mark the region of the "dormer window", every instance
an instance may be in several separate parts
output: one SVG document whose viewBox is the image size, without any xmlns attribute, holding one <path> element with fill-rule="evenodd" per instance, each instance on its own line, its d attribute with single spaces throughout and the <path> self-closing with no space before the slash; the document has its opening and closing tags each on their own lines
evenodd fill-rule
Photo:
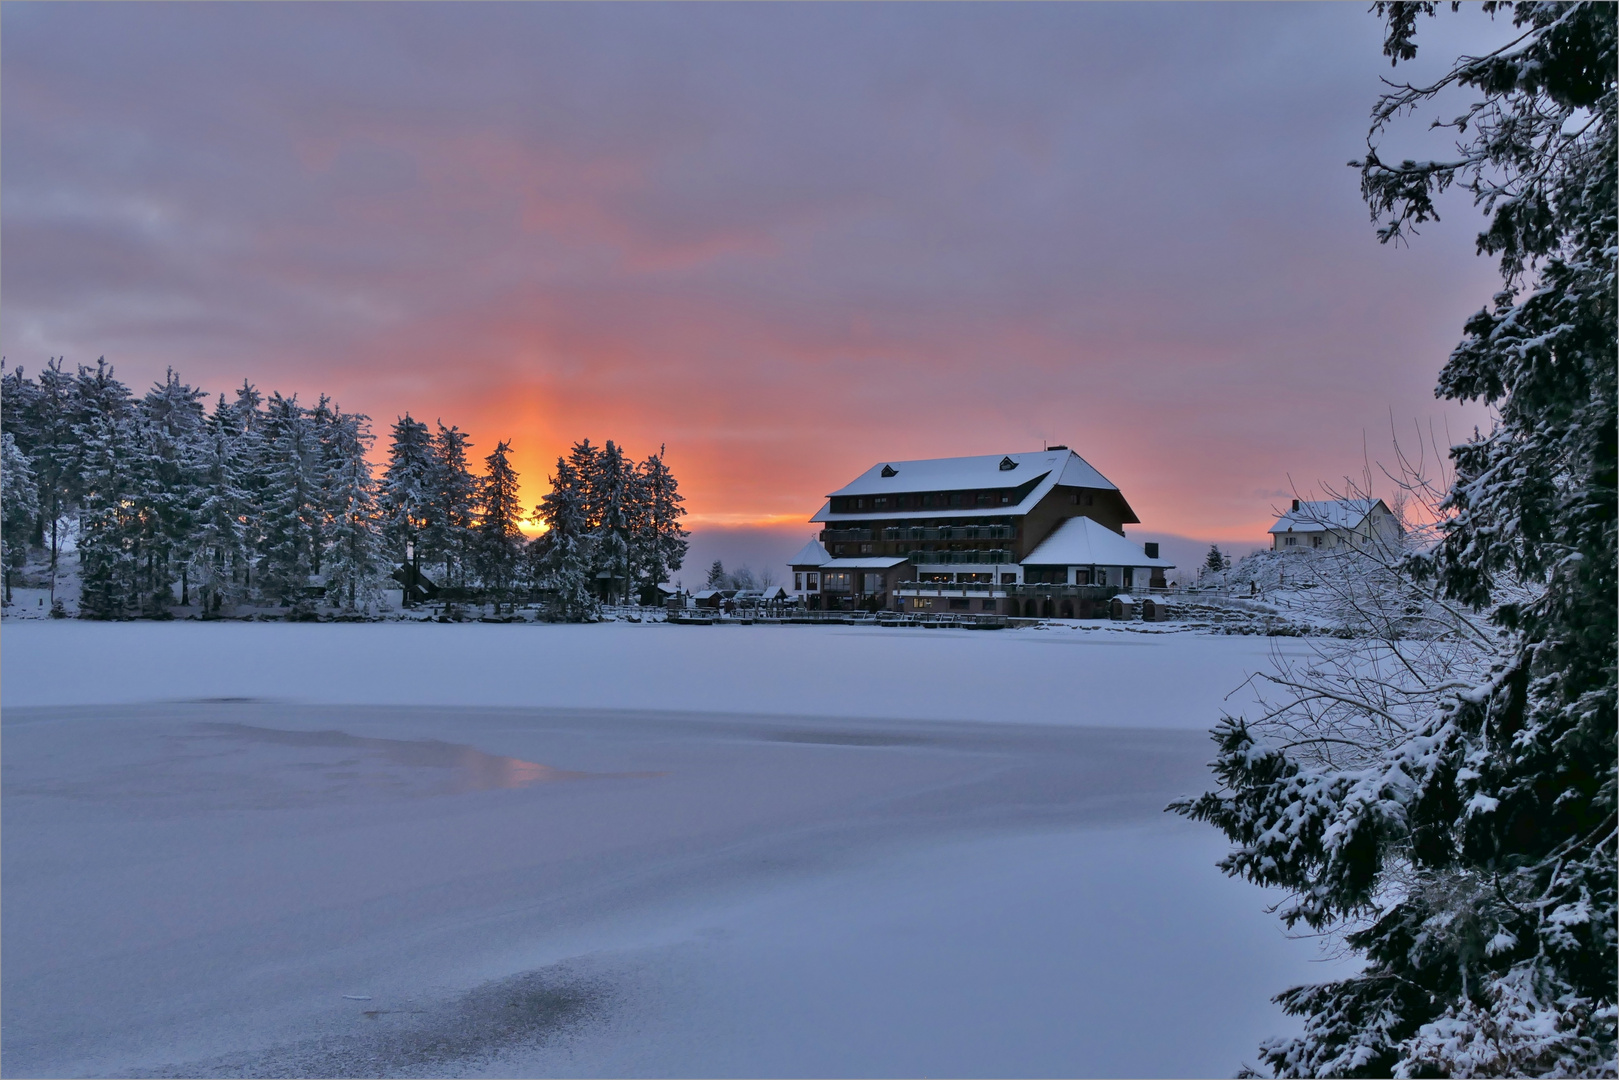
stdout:
<svg viewBox="0 0 1619 1080">
<path fill-rule="evenodd" d="M 998 467 L 1000 471 L 1010 471 L 1016 468 L 1018 464 L 1008 456 L 1004 456 Z"/>
<path fill-rule="evenodd" d="M 897 470 L 891 465 L 885 464 L 881 471 L 881 476 L 885 478 L 893 477 L 897 475 Z"/>
</svg>

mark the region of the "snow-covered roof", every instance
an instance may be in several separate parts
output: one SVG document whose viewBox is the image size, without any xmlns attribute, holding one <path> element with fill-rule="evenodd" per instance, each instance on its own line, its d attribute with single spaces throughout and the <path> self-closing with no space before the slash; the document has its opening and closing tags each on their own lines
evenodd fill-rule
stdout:
<svg viewBox="0 0 1619 1080">
<path fill-rule="evenodd" d="M 1151 558 L 1137 545 L 1088 517 L 1076 516 L 1064 520 L 1053 532 L 1022 560 L 1022 565 L 1077 566 L 1105 566 L 1171 568 L 1175 565 L 1161 558 Z"/>
<path fill-rule="evenodd" d="M 830 557 L 818 539 L 812 537 L 797 554 L 787 561 L 789 566 L 817 566 L 829 561 Z"/>
<path fill-rule="evenodd" d="M 877 463 L 846 486 L 830 493 L 830 497 L 905 492 L 972 490 L 1018 486 L 1043 473 L 1058 472 L 1062 484 L 1117 490 L 1115 486 L 1075 453 L 1063 450 Z M 1011 462 L 1011 468 L 1001 468 L 1004 462 Z"/>
<path fill-rule="evenodd" d="M 832 558 L 820 566 L 825 570 L 869 570 L 888 569 L 908 562 L 907 557 L 879 557 L 874 556 L 861 558 Z"/>
<path fill-rule="evenodd" d="M 1058 485 L 1117 491 L 1117 487 L 1075 452 L 1064 448 L 1037 452 L 886 462 L 874 465 L 851 483 L 831 493 L 829 497 L 958 491 L 974 491 L 1015 488 L 1038 481 L 1015 506 L 872 510 L 832 514 L 829 502 L 809 520 L 816 522 L 949 516 L 967 518 L 1025 513 Z M 1127 508 L 1128 520 L 1134 520 L 1134 513 Z"/>
<path fill-rule="evenodd" d="M 1297 507 L 1282 514 L 1268 532 L 1273 534 L 1290 532 L 1299 533 L 1324 532 L 1332 529 L 1351 530 L 1358 527 L 1374 508 L 1381 506 L 1385 514 L 1390 512 L 1380 499 L 1361 498 L 1341 500 L 1298 501 Z"/>
</svg>

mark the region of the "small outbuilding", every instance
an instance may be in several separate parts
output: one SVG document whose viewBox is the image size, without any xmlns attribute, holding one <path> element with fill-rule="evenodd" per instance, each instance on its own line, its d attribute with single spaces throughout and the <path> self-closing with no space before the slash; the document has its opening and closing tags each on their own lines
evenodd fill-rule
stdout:
<svg viewBox="0 0 1619 1080">
<path fill-rule="evenodd" d="M 1155 622 L 1165 621 L 1168 617 L 1168 607 L 1164 597 L 1158 596 L 1147 596 L 1141 600 L 1141 613 L 1144 621 Z"/>
<path fill-rule="evenodd" d="M 1114 596 L 1111 602 L 1111 617 L 1115 620 L 1131 620 L 1135 618 L 1140 608 L 1140 603 L 1134 596 L 1122 594 Z"/>
</svg>

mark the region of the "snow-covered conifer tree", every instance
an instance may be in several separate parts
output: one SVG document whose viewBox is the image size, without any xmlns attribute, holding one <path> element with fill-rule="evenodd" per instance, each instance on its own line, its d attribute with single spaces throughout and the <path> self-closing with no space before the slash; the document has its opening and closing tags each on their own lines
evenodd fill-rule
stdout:
<svg viewBox="0 0 1619 1080">
<path fill-rule="evenodd" d="M 181 580 L 180 604 L 189 605 L 189 577 L 193 543 L 197 531 L 196 514 L 204 498 L 201 477 L 197 472 L 199 444 L 204 424 L 203 392 L 181 382 L 171 368 L 162 383 L 156 384 L 139 404 L 136 430 L 146 463 L 141 473 L 144 481 L 139 497 L 147 527 L 143 546 L 147 567 L 144 607 L 152 614 L 166 614 L 167 604 L 172 601 L 171 583 L 176 572 Z"/>
<path fill-rule="evenodd" d="M 313 564 L 312 547 L 315 536 L 314 519 L 319 512 L 320 457 L 317 435 L 306 411 L 297 402 L 296 395 L 286 399 L 276 392 L 270 397 L 263 421 L 263 454 L 260 467 L 263 476 L 261 557 L 258 586 L 265 597 L 296 609 L 302 607 Z"/>
<path fill-rule="evenodd" d="M 236 410 L 221 396 L 193 447 L 192 470 L 197 479 L 200 498 L 194 514 L 195 532 L 189 545 L 190 575 L 197 583 L 205 615 L 242 600 L 250 545 L 248 537 L 249 501 L 242 481 L 251 464 Z"/>
<path fill-rule="evenodd" d="M 11 602 L 14 571 L 20 570 L 26 560 L 29 541 L 39 510 L 37 487 L 28 458 L 19 448 L 11 432 L 0 433 L 0 564 L 5 576 L 5 601 Z"/>
<path fill-rule="evenodd" d="M 433 559 L 443 567 L 443 580 L 439 583 L 460 587 L 465 586 L 475 544 L 474 534 L 476 483 L 469 470 L 467 451 L 472 444 L 466 434 L 453 425 L 447 428 L 440 421 L 431 445 L 430 469 L 428 474 L 429 512 L 421 539 Z"/>
<path fill-rule="evenodd" d="M 322 488 L 328 546 L 323 564 L 328 600 L 350 612 L 362 609 L 378 592 L 381 578 L 382 548 L 375 482 L 366 455 L 373 438 L 369 430 L 368 417 L 334 410 L 328 429 L 330 437 Z"/>
<path fill-rule="evenodd" d="M 478 486 L 478 570 L 484 589 L 493 594 L 497 608 L 513 587 L 523 542 L 520 526 L 522 511 L 518 495 L 518 475 L 509 462 L 510 444 L 502 440 L 485 460 L 486 471 Z"/>
<path fill-rule="evenodd" d="M 1354 977 L 1288 991 L 1277 999 L 1304 1022 L 1304 1034 L 1266 1043 L 1262 1062 L 1284 1076 L 1615 1076 L 1619 931 L 1616 804 L 1619 788 L 1614 656 L 1619 555 L 1616 551 L 1616 161 L 1616 13 L 1611 2 L 1484 4 L 1513 20 L 1512 40 L 1424 86 L 1395 85 L 1374 110 L 1372 144 L 1361 162 L 1363 190 L 1386 242 L 1433 218 L 1435 195 L 1452 185 L 1471 192 L 1490 216 L 1478 248 L 1500 256 L 1506 287 L 1469 321 L 1439 380 L 1440 396 L 1492 404 L 1497 424 L 1451 452 L 1455 467 L 1438 544 L 1404 563 L 1406 577 L 1429 586 L 1434 601 L 1479 613 L 1482 632 L 1454 619 L 1446 670 L 1397 665 L 1318 668 L 1297 681 L 1297 695 L 1259 718 L 1230 718 L 1217 729 L 1219 790 L 1178 807 L 1219 827 L 1236 843 L 1225 869 L 1293 892 L 1283 918 L 1343 934 L 1366 962 Z M 1448 90 L 1477 94 L 1451 126 L 1464 141 L 1445 159 L 1383 163 L 1374 144 L 1388 123 Z M 1397 62 L 1414 57 L 1416 22 L 1434 3 L 1385 3 L 1386 53 Z"/>
<path fill-rule="evenodd" d="M 585 621 L 597 614 L 598 602 L 593 586 L 595 569 L 594 536 L 588 516 L 588 487 L 574 463 L 579 447 L 576 443 L 574 454 L 557 460 L 556 473 L 550 478 L 553 487 L 536 509 L 535 516 L 547 526 L 541 569 L 543 576 L 541 585 L 552 593 L 557 616 L 567 621 Z"/>
<path fill-rule="evenodd" d="M 591 487 L 598 510 L 596 523 L 598 571 L 605 571 L 608 591 L 616 601 L 622 602 L 631 585 L 631 542 L 633 538 L 636 496 L 634 467 L 612 440 L 607 440 L 597 457 Z"/>
<path fill-rule="evenodd" d="M 642 532 L 639 538 L 640 563 L 648 591 L 667 580 L 670 574 L 681 567 L 688 545 L 688 534 L 679 521 L 686 513 L 676 480 L 664 461 L 664 447 L 659 452 L 648 457 L 640 466 L 641 481 L 640 490 L 645 505 L 641 516 Z"/>
<path fill-rule="evenodd" d="M 124 618 L 139 608 L 139 512 L 136 497 L 140 477 L 136 443 L 130 431 L 131 421 L 118 416 L 98 413 L 76 428 L 77 446 L 75 469 L 81 485 L 77 503 L 78 535 L 81 581 L 80 616 L 86 618 Z"/>
<path fill-rule="evenodd" d="M 406 566 L 410 580 L 406 584 L 406 604 L 411 602 L 411 590 L 420 576 L 420 568 L 424 558 L 422 532 L 428 523 L 431 511 L 430 476 L 432 468 L 432 449 L 429 431 L 425 424 L 414 420 L 408 413 L 398 419 L 391 430 L 388 464 L 383 478 L 380 504 L 384 523 L 383 534 L 389 561 Z"/>
</svg>

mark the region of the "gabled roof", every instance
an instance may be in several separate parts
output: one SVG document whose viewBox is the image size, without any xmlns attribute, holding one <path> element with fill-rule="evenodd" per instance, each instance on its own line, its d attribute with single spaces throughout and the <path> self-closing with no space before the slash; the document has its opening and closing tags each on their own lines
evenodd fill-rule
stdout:
<svg viewBox="0 0 1619 1080">
<path fill-rule="evenodd" d="M 1381 499 L 1361 498 L 1341 500 L 1299 501 L 1297 509 L 1283 513 L 1268 531 L 1273 534 L 1290 532 L 1297 533 L 1325 532 L 1332 529 L 1351 530 L 1357 528 L 1374 508 L 1381 507 L 1385 514 L 1391 513 Z"/>
<path fill-rule="evenodd" d="M 809 520 L 819 522 L 940 517 L 967 518 L 1025 514 L 1058 485 L 1117 491 L 1117 487 L 1077 454 L 1065 448 L 1038 452 L 878 463 L 847 485 L 831 493 L 828 497 L 1019 488 L 1036 481 L 1016 505 L 985 507 L 960 507 L 899 510 L 895 508 L 833 514 L 829 502 Z M 1126 502 L 1126 521 L 1138 520 Z"/>
<path fill-rule="evenodd" d="M 787 561 L 789 566 L 817 566 L 830 561 L 830 556 L 819 541 L 812 537 L 797 554 Z"/>
<path fill-rule="evenodd" d="M 844 487 L 829 493 L 830 497 L 908 492 L 974 490 L 1020 486 L 1036 476 L 1050 472 L 1058 473 L 1058 483 L 1103 489 L 1118 489 L 1074 452 L 1064 449 L 1035 452 L 878 463 Z M 1012 463 L 1010 469 L 1001 467 L 1008 462 Z"/>
<path fill-rule="evenodd" d="M 888 569 L 908 562 L 908 557 L 892 556 L 870 556 L 864 557 L 833 558 L 822 564 L 820 569 L 827 570 L 871 570 Z"/>
<path fill-rule="evenodd" d="M 1171 568 L 1175 565 L 1161 558 L 1149 558 L 1140 547 L 1090 518 L 1079 516 L 1065 519 L 1058 528 L 1022 560 L 1022 565 L 1077 566 L 1119 566 L 1124 567 Z"/>
</svg>

